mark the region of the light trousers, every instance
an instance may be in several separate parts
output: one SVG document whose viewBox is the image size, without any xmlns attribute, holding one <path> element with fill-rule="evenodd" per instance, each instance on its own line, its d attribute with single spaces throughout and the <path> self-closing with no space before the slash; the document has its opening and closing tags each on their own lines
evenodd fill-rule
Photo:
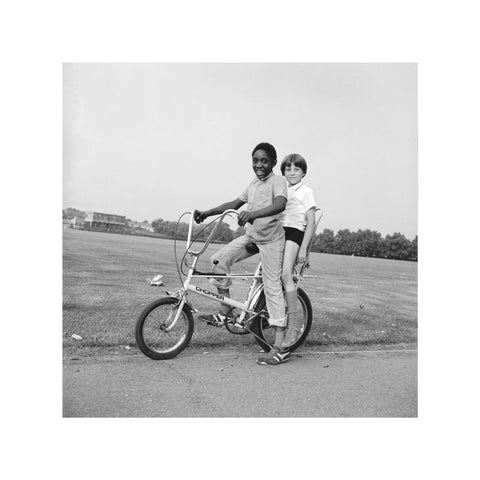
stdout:
<svg viewBox="0 0 480 480">
<path fill-rule="evenodd" d="M 269 313 L 269 323 L 274 326 L 285 327 L 287 322 L 281 277 L 285 238 L 280 239 L 266 244 L 257 244 L 260 252 L 260 258 L 262 265 L 262 273 L 267 309 Z M 222 248 L 211 257 L 212 269 L 213 273 L 229 274 L 233 264 L 252 256 L 245 248 L 248 243 L 252 242 L 252 239 L 246 235 L 237 238 Z M 231 279 L 227 278 L 213 278 L 209 281 L 218 288 L 224 289 L 228 289 L 231 284 Z"/>
</svg>

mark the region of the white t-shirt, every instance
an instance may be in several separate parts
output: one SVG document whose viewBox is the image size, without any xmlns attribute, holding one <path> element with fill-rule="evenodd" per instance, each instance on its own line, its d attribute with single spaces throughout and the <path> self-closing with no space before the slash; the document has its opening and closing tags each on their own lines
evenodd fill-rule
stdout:
<svg viewBox="0 0 480 480">
<path fill-rule="evenodd" d="M 301 182 L 293 186 L 288 186 L 287 190 L 288 196 L 286 207 L 281 218 L 284 227 L 289 227 L 304 231 L 307 223 L 306 218 L 306 212 L 313 207 L 316 207 L 316 205 L 312 189 L 308 187 Z"/>
</svg>

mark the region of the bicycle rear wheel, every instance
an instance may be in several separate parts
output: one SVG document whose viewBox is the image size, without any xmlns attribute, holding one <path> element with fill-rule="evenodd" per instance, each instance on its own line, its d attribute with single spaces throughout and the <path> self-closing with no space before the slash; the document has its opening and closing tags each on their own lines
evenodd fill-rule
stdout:
<svg viewBox="0 0 480 480">
<path fill-rule="evenodd" d="M 253 322 L 251 330 L 256 334 L 255 339 L 260 346 L 267 352 L 271 350 L 270 345 L 273 345 L 275 338 L 275 330 L 268 322 L 268 313 L 266 308 L 266 304 L 264 292 L 262 292 L 255 307 L 255 312 L 260 312 L 264 311 L 264 314 L 258 316 Z M 301 318 L 298 319 L 300 329 L 300 333 L 296 340 L 287 350 L 293 351 L 303 344 L 311 328 L 313 315 L 311 303 L 306 293 L 301 288 L 297 288 L 297 300 L 302 313 Z"/>
<path fill-rule="evenodd" d="M 147 356 L 156 360 L 170 359 L 179 354 L 189 343 L 193 334 L 194 326 L 193 317 L 188 307 L 184 306 L 175 325 L 171 328 L 174 319 L 178 308 L 179 300 L 172 297 L 164 297 L 149 304 L 142 312 L 137 321 L 135 331 L 135 336 L 139 349 Z"/>
</svg>

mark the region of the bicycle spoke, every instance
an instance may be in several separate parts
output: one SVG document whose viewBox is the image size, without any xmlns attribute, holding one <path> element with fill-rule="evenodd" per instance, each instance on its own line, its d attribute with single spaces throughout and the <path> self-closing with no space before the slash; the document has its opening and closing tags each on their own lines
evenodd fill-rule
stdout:
<svg viewBox="0 0 480 480">
<path fill-rule="evenodd" d="M 167 329 L 172 326 L 177 310 L 176 305 L 165 305 L 152 311 L 150 315 L 146 318 L 143 328 L 143 337 L 147 347 L 156 352 L 167 352 L 174 349 L 183 342 L 187 335 L 188 329 L 186 318 L 182 312 L 173 329 L 169 330 Z"/>
</svg>

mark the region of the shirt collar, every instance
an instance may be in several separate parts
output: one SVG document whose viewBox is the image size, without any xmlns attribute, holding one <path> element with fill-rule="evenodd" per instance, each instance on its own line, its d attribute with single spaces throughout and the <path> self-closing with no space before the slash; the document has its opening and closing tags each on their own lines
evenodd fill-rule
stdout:
<svg viewBox="0 0 480 480">
<path fill-rule="evenodd" d="M 257 176 L 256 179 L 261 182 L 265 182 L 268 179 L 273 175 L 274 175 L 273 170 L 268 176 L 262 179 L 259 179 Z"/>
<path fill-rule="evenodd" d="M 288 188 L 296 191 L 302 186 L 303 186 L 303 182 L 301 180 L 300 182 L 296 184 L 293 186 L 291 186 L 287 181 L 287 184 Z"/>
</svg>

